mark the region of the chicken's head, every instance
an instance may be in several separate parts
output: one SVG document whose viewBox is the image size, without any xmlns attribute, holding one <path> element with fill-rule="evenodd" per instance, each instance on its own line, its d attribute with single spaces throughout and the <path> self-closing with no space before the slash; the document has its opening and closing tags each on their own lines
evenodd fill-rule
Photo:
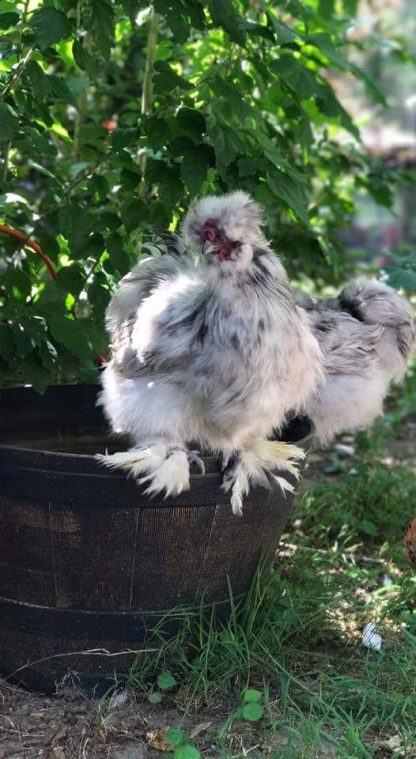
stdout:
<svg viewBox="0 0 416 759">
<path fill-rule="evenodd" d="M 197 202 L 190 210 L 184 220 L 183 229 L 184 234 L 188 241 L 202 253 L 208 265 L 217 267 L 221 273 L 230 274 L 234 271 L 239 272 L 248 270 L 253 259 L 267 248 L 267 242 L 261 230 L 262 220 L 260 207 L 242 190 L 222 196 L 209 196 Z"/>
</svg>

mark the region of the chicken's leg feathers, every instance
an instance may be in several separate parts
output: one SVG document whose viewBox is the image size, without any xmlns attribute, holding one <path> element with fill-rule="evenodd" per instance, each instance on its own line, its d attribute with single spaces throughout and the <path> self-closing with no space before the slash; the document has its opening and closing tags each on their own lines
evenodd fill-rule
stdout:
<svg viewBox="0 0 416 759">
<path fill-rule="evenodd" d="M 222 486 L 226 493 L 231 491 L 231 503 L 234 514 L 242 515 L 243 496 L 248 495 L 250 484 L 259 485 L 270 489 L 272 485 L 277 485 L 284 494 L 288 492 L 293 493 L 295 489 L 294 485 L 283 477 L 273 472 L 278 471 L 287 472 L 297 480 L 300 475 L 298 467 L 300 462 L 305 456 L 304 451 L 297 446 L 281 442 L 258 439 L 243 448 L 232 462 L 224 471 L 224 477 Z"/>
<path fill-rule="evenodd" d="M 143 443 L 143 447 L 137 447 L 125 452 L 119 452 L 112 454 L 97 454 L 96 459 L 113 470 L 120 468 L 129 471 L 140 484 L 148 484 L 144 494 L 151 496 L 164 492 L 166 497 L 178 495 L 182 492 L 190 489 L 189 474 L 189 460 L 195 460 L 194 452 L 190 453 L 180 446 L 170 445 L 165 442 L 157 441 L 150 443 Z"/>
</svg>

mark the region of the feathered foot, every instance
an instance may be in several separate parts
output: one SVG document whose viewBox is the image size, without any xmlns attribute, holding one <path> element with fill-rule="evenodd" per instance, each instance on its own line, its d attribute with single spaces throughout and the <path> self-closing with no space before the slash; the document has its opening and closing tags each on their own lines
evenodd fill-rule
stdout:
<svg viewBox="0 0 416 759">
<path fill-rule="evenodd" d="M 300 475 L 298 470 L 299 462 L 305 455 L 304 451 L 297 446 L 276 441 L 259 440 L 253 442 L 250 446 L 241 450 L 237 456 L 224 471 L 223 489 L 227 492 L 231 491 L 231 504 L 234 515 L 242 515 L 243 499 L 249 493 L 250 483 L 269 488 L 274 485 L 278 486 L 284 494 L 288 492 L 294 493 L 295 487 L 288 480 L 274 473 L 275 470 L 282 470 L 288 472 L 297 480 Z"/>
<path fill-rule="evenodd" d="M 138 480 L 139 484 L 148 484 L 144 494 L 151 496 L 164 492 L 166 497 L 179 494 L 190 489 L 189 474 L 189 460 L 195 461 L 198 457 L 192 452 L 188 452 L 183 448 L 160 442 L 156 442 L 141 448 L 133 448 L 126 452 L 119 452 L 109 455 L 96 454 L 96 458 L 110 468 L 115 469 L 119 468 L 127 470 Z M 203 462 L 199 459 L 200 464 L 203 468 Z"/>
</svg>

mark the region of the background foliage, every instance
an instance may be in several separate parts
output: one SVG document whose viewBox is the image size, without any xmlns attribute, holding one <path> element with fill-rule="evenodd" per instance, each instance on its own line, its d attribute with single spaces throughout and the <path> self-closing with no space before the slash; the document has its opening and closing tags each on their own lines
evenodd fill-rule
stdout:
<svg viewBox="0 0 416 759">
<path fill-rule="evenodd" d="M 269 234 L 293 276 L 303 273 L 320 282 L 338 282 L 349 265 L 338 234 L 349 222 L 354 209 L 354 193 L 364 190 L 386 207 L 392 204 L 392 184 L 404 178 L 390 173 L 363 153 L 357 127 L 337 98 L 328 76 L 335 70 L 359 79 L 375 101 L 384 104 L 384 94 L 355 62 L 367 40 L 347 41 L 358 0 L 284 0 L 272 4 L 264 0 L 154 0 L 153 8 L 140 0 L 56 0 L 15 2 L 0 0 L 0 150 L 3 158 L 0 176 L 0 272 L 0 381 L 26 381 L 41 389 L 50 381 L 96 380 L 96 354 L 107 355 L 102 316 L 115 286 L 159 228 L 175 227 L 194 194 L 245 188 L 265 205 Z M 414 262 L 409 255 L 395 263 L 395 284 L 415 286 Z M 41 257 L 9 233 L 5 225 L 34 239 L 58 271 L 55 281 Z M 397 40 L 390 53 L 398 60 L 409 61 L 409 56 Z"/>
</svg>

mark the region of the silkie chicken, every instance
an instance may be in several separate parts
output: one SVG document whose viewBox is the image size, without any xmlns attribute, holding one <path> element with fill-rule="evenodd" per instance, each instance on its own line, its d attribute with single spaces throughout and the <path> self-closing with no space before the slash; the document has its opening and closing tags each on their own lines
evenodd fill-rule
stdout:
<svg viewBox="0 0 416 759">
<path fill-rule="evenodd" d="M 107 311 L 107 327 L 111 336 L 112 358 L 103 373 L 102 404 L 115 432 L 128 434 L 135 444 L 131 450 L 99 457 L 109 467 L 128 469 L 151 496 L 160 493 L 176 495 L 189 488 L 190 461 L 203 464 L 189 445 L 194 440 L 200 448 L 219 453 L 225 464 L 223 489 L 230 493 L 233 513 L 242 513 L 243 499 L 252 484 L 293 490 L 293 485 L 282 475 L 283 471 L 296 476 L 303 453 L 299 447 L 268 439 L 284 422 L 289 412 L 301 410 L 323 377 L 321 352 L 303 311 L 297 308 L 284 268 L 263 234 L 260 208 L 246 193 L 239 191 L 227 195 L 202 199 L 192 207 L 185 218 L 177 253 L 142 260 L 122 281 L 119 292 L 113 297 Z"/>
<path fill-rule="evenodd" d="M 299 295 L 297 302 L 307 313 L 312 330 L 321 348 L 326 376 L 317 393 L 306 401 L 304 411 L 315 424 L 315 441 L 322 444 L 328 443 L 339 433 L 347 429 L 352 430 L 366 427 L 382 412 L 383 402 L 391 382 L 396 383 L 402 379 L 415 345 L 415 333 L 411 303 L 381 281 L 367 280 L 349 283 L 336 298 L 319 300 Z"/>
</svg>

